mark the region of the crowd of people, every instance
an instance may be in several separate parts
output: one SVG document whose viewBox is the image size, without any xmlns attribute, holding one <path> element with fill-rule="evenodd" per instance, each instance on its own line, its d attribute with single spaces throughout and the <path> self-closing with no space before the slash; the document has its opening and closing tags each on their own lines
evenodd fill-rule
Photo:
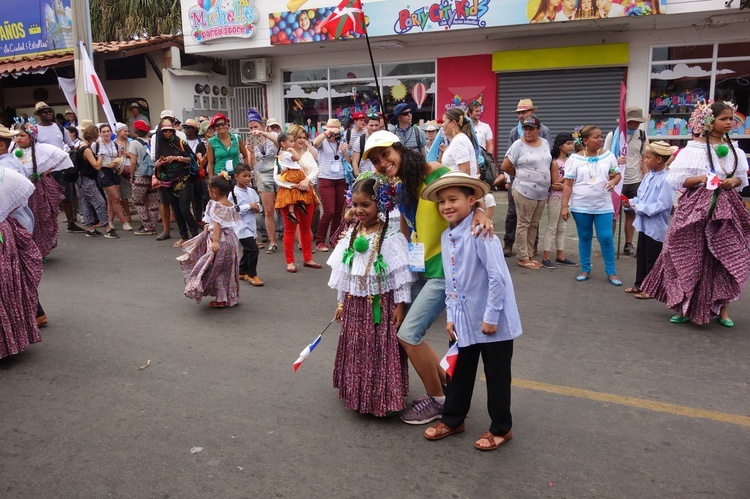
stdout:
<svg viewBox="0 0 750 499">
<path fill-rule="evenodd" d="M 632 228 L 624 250 L 638 260 L 634 285 L 624 290 L 640 299 L 656 298 L 677 312 L 670 321 L 704 324 L 714 315 L 725 328 L 734 326 L 727 307 L 739 299 L 750 273 L 750 218 L 738 192 L 749 184 L 746 154 L 729 138 L 735 107 L 725 102 L 697 104 L 691 120 L 695 138 L 681 151 L 664 142 L 648 143 L 638 126 L 645 120 L 640 109 L 630 107 L 625 141 L 606 138 L 597 126 L 587 125 L 552 136 L 530 99 L 521 99 L 498 178 L 480 178 L 494 142 L 490 127 L 481 122 L 481 105 L 472 102 L 466 111 L 455 107 L 422 128 L 412 124 L 413 106 L 403 102 L 395 107 L 388 131 L 379 113 L 353 115 L 352 126 L 345 131 L 338 119 L 329 119 L 320 135 L 311 138 L 302 126 L 291 124 L 285 132 L 277 121 L 247 110 L 248 137 L 232 133 L 228 117 L 222 113 L 179 121 L 169 109 L 162 112 L 154 129 L 134 102 L 129 123 L 95 125 L 85 121 L 66 130 L 51 120 L 55 112 L 43 102 L 36 105 L 37 120 L 18 120 L 12 130 L 0 126 L 0 297 L 0 358 L 20 352 L 26 345 L 42 340 L 38 330 L 48 322 L 37 293 L 44 258 L 57 246 L 59 211 L 65 212 L 67 232 L 118 239 L 115 223 L 136 235 L 171 240 L 170 223 L 176 221 L 185 296 L 199 303 L 209 295 L 211 308 L 232 308 L 240 303 L 241 281 L 263 287 L 257 268 L 260 249 L 274 255 L 281 235 L 287 272 L 296 274 L 295 245 L 302 253 L 302 267 L 322 269 L 312 254 L 329 252 L 330 286 L 338 295 L 333 317 L 342 324 L 332 381 L 347 409 L 383 417 L 400 413 L 404 423 L 419 425 L 441 420 L 423 433 L 431 441 L 464 431 L 480 353 L 484 361 L 491 426 L 474 444 L 478 450 L 494 450 L 511 439 L 510 370 L 514 339 L 523 332 L 506 260 L 515 245 L 518 265 L 527 270 L 578 265 L 564 255 L 564 230 L 571 215 L 578 230 L 579 283 L 592 278 L 591 254 L 594 230 L 600 245 L 607 281 L 622 286 L 615 267 L 614 218 L 623 205 Z M 442 358 L 423 338 L 444 310 L 447 314 L 446 332 L 459 349 L 454 363 Z M 503 244 L 494 234 L 492 187 L 508 185 L 508 207 Z M 407 406 L 409 360 L 427 392 Z M 142 226 L 134 228 L 129 202 L 133 204 Z M 548 223 L 544 235 L 538 230 L 546 207 Z M 539 236 L 542 240 L 543 261 L 537 261 Z M 83 227 L 76 223 L 74 204 L 76 200 Z M 679 190 L 677 208 L 669 220 Z"/>
</svg>

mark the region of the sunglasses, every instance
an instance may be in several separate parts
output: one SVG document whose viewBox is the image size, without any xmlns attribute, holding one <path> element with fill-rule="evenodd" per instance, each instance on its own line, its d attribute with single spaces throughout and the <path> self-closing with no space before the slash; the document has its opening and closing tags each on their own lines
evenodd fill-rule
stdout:
<svg viewBox="0 0 750 499">
<path fill-rule="evenodd" d="M 411 111 L 407 111 L 400 113 L 400 116 L 407 116 L 412 114 Z"/>
<path fill-rule="evenodd" d="M 162 133 L 166 133 L 168 132 L 170 133 L 174 133 L 174 129 L 162 129 Z"/>
<path fill-rule="evenodd" d="M 213 126 L 217 128 L 220 127 L 228 126 L 228 124 L 224 122 L 220 123 L 217 123 Z"/>
<path fill-rule="evenodd" d="M 39 111 L 40 114 L 45 113 L 53 113 L 53 110 L 51 109 L 43 109 Z"/>
</svg>

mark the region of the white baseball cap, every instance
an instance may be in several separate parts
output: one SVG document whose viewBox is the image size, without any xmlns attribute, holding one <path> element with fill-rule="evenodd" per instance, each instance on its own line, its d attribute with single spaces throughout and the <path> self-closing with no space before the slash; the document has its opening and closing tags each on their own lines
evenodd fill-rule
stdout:
<svg viewBox="0 0 750 499">
<path fill-rule="evenodd" d="M 387 147 L 391 146 L 395 143 L 400 143 L 400 139 L 393 133 L 386 130 L 381 130 L 372 134 L 366 141 L 365 148 L 362 155 L 362 160 L 366 160 L 370 151 L 373 149 Z"/>
<path fill-rule="evenodd" d="M 160 119 L 169 118 L 175 118 L 175 115 L 173 111 L 171 110 L 163 110 L 160 115 Z"/>
</svg>

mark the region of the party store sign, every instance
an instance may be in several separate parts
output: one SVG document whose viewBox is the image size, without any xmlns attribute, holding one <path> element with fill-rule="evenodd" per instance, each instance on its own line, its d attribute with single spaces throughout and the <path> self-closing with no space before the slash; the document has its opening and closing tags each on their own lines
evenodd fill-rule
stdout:
<svg viewBox="0 0 750 499">
<path fill-rule="evenodd" d="M 249 5 L 249 0 L 197 0 L 197 4 L 188 10 L 188 16 L 193 39 L 199 42 L 205 43 L 228 38 L 251 38 L 255 35 L 258 18 L 258 12 L 253 6 Z"/>
</svg>

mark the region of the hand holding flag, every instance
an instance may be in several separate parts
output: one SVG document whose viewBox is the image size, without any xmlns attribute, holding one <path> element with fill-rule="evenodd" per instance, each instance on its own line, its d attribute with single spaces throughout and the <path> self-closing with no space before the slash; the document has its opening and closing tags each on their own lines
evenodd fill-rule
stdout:
<svg viewBox="0 0 750 499">
<path fill-rule="evenodd" d="M 452 377 L 454 372 L 458 357 L 459 350 L 458 346 L 457 341 L 452 343 L 450 347 L 443 358 L 440 362 L 440 366 L 444 369 L 449 377 Z"/>
</svg>

